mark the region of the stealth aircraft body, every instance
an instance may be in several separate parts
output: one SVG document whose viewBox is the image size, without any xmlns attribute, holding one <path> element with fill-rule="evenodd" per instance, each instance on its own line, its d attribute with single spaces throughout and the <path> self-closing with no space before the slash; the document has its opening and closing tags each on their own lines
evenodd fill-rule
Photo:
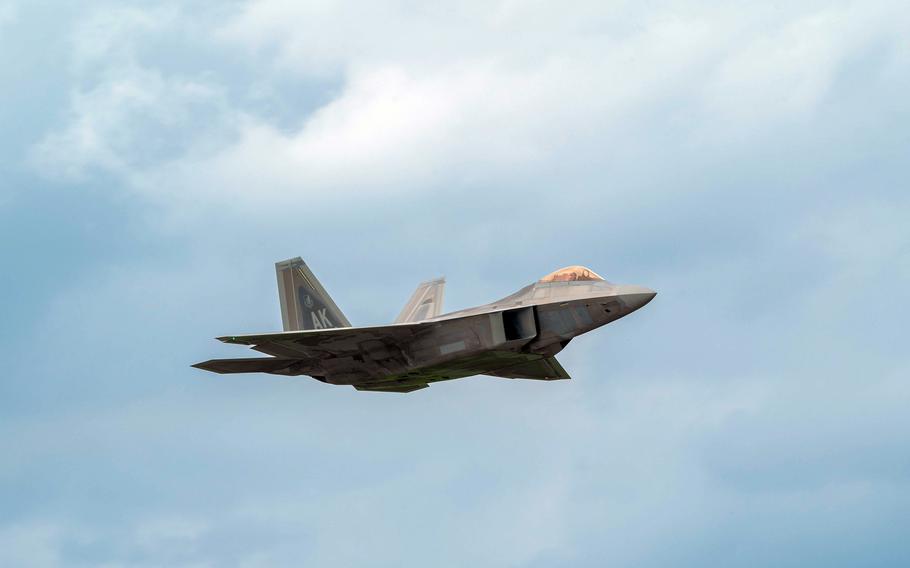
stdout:
<svg viewBox="0 0 910 568">
<path fill-rule="evenodd" d="M 441 315 L 445 282 L 442 278 L 421 283 L 392 325 L 353 327 L 303 260 L 296 258 L 275 264 L 284 332 L 218 337 L 222 342 L 249 346 L 270 357 L 209 360 L 192 366 L 218 373 L 262 372 L 288 376 L 307 375 L 326 383 L 353 386 L 358 390 L 406 393 L 427 387 L 430 383 L 482 374 L 496 377 L 550 380 L 571 378 L 555 357 L 573 338 L 625 316 L 647 304 L 656 294 L 643 286 L 611 284 L 587 267 L 573 266 L 560 269 L 506 297 L 486 305 Z"/>
</svg>

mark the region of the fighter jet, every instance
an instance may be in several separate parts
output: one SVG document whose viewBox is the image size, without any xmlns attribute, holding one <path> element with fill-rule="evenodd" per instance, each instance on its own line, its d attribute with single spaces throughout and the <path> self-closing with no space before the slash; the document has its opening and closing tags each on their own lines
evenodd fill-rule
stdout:
<svg viewBox="0 0 910 568">
<path fill-rule="evenodd" d="M 192 366 L 217 373 L 243 373 L 260 372 L 288 376 L 307 375 L 324 383 L 353 386 L 357 390 L 405 393 L 425 388 L 432 383 L 476 375 L 541 380 L 570 379 L 569 375 L 555 357 L 575 337 L 623 317 L 647 304 L 657 293 L 643 286 L 613 284 L 584 266 L 562 267 L 503 299 L 480 306 L 441 315 L 445 282 L 442 278 L 421 283 L 392 325 L 353 327 L 306 264 L 300 257 L 275 264 L 284 332 L 218 337 L 222 342 L 249 346 L 270 357 L 208 360 Z"/>
</svg>

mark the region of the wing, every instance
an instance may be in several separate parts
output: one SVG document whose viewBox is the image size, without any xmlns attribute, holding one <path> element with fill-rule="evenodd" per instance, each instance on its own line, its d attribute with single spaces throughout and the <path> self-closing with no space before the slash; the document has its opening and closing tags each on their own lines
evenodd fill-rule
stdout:
<svg viewBox="0 0 910 568">
<path fill-rule="evenodd" d="M 395 323 L 417 322 L 436 317 L 441 313 L 443 304 L 445 283 L 444 277 L 421 283 L 414 292 L 396 319 Z"/>
<path fill-rule="evenodd" d="M 258 351 L 279 357 L 296 358 L 318 356 L 326 354 L 341 355 L 376 349 L 380 346 L 397 345 L 412 338 L 423 328 L 423 324 L 392 324 L 394 325 L 348 328 L 341 328 L 326 330 L 313 330 L 219 337 L 218 340 L 226 343 L 247 345 Z"/>
<path fill-rule="evenodd" d="M 216 359 L 194 364 L 193 367 L 221 374 L 262 372 L 274 374 L 289 375 L 307 374 L 309 365 L 307 360 L 268 357 L 270 358 L 263 358 Z"/>
<path fill-rule="evenodd" d="M 355 389 L 360 391 L 381 392 L 386 392 L 407 393 L 422 389 L 427 388 L 428 384 L 424 383 L 422 384 L 417 384 L 400 386 L 390 385 L 386 386 L 380 385 L 375 386 L 369 385 L 355 385 Z"/>
<path fill-rule="evenodd" d="M 419 332 L 437 324 L 429 323 L 321 330 L 313 330 L 218 337 L 223 342 L 248 346 L 275 358 L 214 360 L 197 364 L 196 367 L 221 373 L 246 372 L 263 372 L 288 376 L 305 375 L 337 384 L 360 384 L 391 375 L 405 372 L 410 366 L 410 357 L 406 350 L 407 345 Z"/>
<path fill-rule="evenodd" d="M 246 372 L 263 372 L 286 375 L 311 374 L 307 369 L 311 366 L 322 369 L 333 376 L 351 375 L 358 390 L 397 392 L 410 392 L 427 386 L 431 383 L 482 374 L 500 377 L 548 380 L 571 378 L 555 358 L 529 353 L 518 353 L 506 351 L 488 351 L 417 369 L 410 368 L 399 346 L 413 339 L 424 330 L 437 324 L 427 322 L 356 328 L 346 328 L 218 337 L 225 343 L 246 345 L 275 358 L 214 360 L 195 365 L 196 367 L 221 373 Z M 367 363 L 374 365 L 382 378 L 374 380 L 368 376 L 358 377 L 356 372 Z"/>
</svg>

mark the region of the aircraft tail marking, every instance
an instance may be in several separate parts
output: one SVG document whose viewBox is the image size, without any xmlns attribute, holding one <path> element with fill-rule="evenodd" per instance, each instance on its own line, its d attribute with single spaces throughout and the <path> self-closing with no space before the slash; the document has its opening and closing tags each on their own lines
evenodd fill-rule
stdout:
<svg viewBox="0 0 910 568">
<path fill-rule="evenodd" d="M 289 260 L 276 263 L 276 269 L 283 326 L 284 331 L 293 331 L 350 327 L 350 323 L 300 256 Z"/>
</svg>

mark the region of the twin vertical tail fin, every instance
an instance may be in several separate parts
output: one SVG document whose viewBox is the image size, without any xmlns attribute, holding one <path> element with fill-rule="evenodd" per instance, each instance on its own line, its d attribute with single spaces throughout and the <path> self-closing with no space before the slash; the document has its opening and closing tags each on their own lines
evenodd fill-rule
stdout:
<svg viewBox="0 0 910 568">
<path fill-rule="evenodd" d="M 421 283 L 411 297 L 396 319 L 394 323 L 413 323 L 436 317 L 441 313 L 443 304 L 445 283 L 444 277 Z"/>
<path fill-rule="evenodd" d="M 350 323 L 303 260 L 299 257 L 276 263 L 276 270 L 284 331 L 293 331 L 350 327 Z"/>
</svg>

